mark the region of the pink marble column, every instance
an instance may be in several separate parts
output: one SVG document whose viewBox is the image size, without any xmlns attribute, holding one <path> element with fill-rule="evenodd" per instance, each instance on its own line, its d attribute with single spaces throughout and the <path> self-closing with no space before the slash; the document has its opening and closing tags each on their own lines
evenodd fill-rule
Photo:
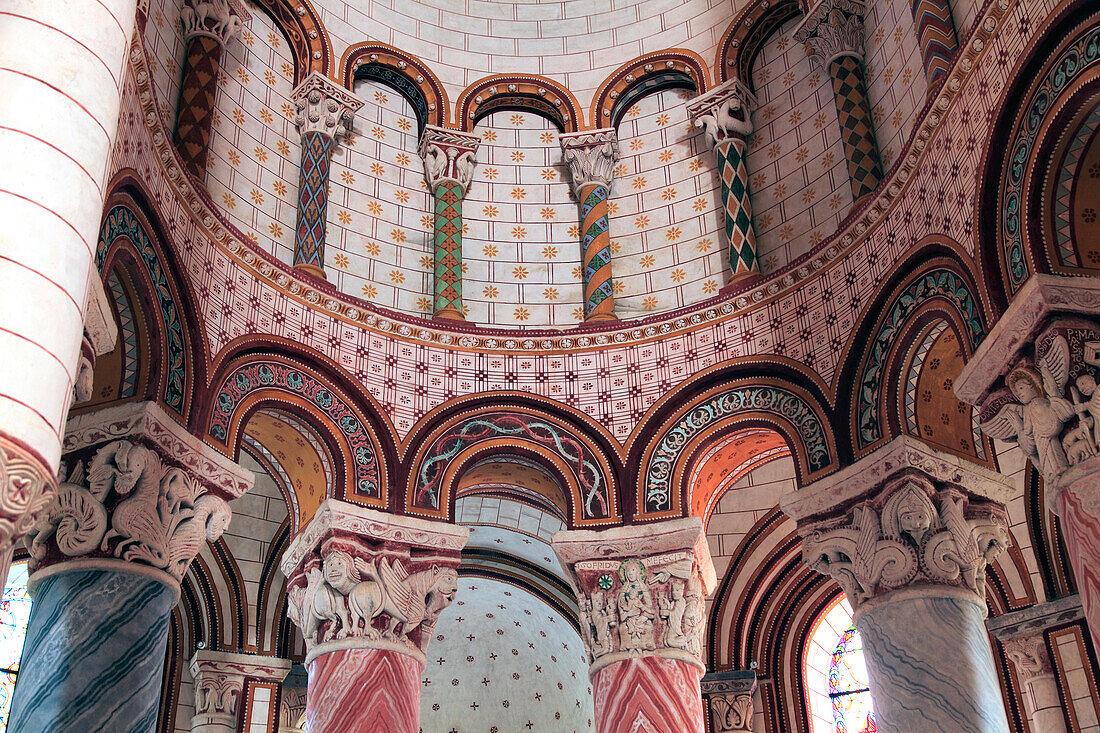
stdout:
<svg viewBox="0 0 1100 733">
<path fill-rule="evenodd" d="M 326 501 L 284 554 L 281 567 L 288 580 L 288 615 L 301 628 L 307 649 L 308 688 L 305 718 L 306 733 L 419 733 L 420 678 L 426 662 L 426 650 L 439 613 L 456 598 L 458 557 L 468 537 L 468 529 L 444 523 L 391 515 L 331 499 Z"/>
<path fill-rule="evenodd" d="M 1089 628 L 1096 637 L 1100 630 L 1100 403 L 1100 279 L 1036 275 L 1029 280 L 977 350 L 956 381 L 954 389 L 959 398 L 979 407 L 982 431 L 1000 440 L 1018 441 L 1020 448 L 1042 475 L 1047 508 L 1059 516 Z"/>
<path fill-rule="evenodd" d="M 578 598 L 586 647 L 591 657 L 590 674 L 593 684 L 596 726 L 599 733 L 631 733 L 637 730 L 703 732 L 705 728 L 700 682 L 705 669 L 702 653 L 705 624 L 704 601 L 717 583 L 701 520 L 691 518 L 599 531 L 562 531 L 553 536 L 553 547 L 568 575 Z"/>
</svg>

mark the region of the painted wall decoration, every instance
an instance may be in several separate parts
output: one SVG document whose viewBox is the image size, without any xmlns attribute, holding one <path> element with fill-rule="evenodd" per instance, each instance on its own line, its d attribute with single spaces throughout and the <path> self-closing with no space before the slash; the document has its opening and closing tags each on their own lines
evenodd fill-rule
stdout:
<svg viewBox="0 0 1100 733">
<path fill-rule="evenodd" d="M 243 365 L 226 377 L 216 395 L 208 429 L 209 434 L 224 444 L 230 440 L 231 423 L 235 412 L 248 395 L 259 390 L 273 389 L 298 395 L 313 404 L 343 432 L 351 449 L 354 461 L 354 485 L 356 493 L 364 497 L 383 498 L 382 473 L 375 444 L 368 431 L 369 427 L 357 416 L 354 408 L 314 377 L 306 372 L 276 361 L 259 361 Z"/>
<path fill-rule="evenodd" d="M 718 393 L 695 405 L 661 435 L 654 450 L 645 467 L 644 478 L 644 511 L 649 512 L 664 512 L 675 508 L 675 493 L 678 489 L 673 483 L 676 464 L 688 444 L 704 430 L 725 418 L 748 412 L 761 412 L 773 415 L 790 423 L 796 430 L 804 448 L 809 468 L 812 472 L 824 469 L 833 462 L 834 456 L 829 444 L 826 427 L 810 405 L 799 395 L 789 389 L 768 385 L 740 385 Z"/>
<path fill-rule="evenodd" d="M 911 284 L 891 303 L 883 320 L 867 349 L 867 356 L 857 387 L 857 418 L 859 447 L 866 447 L 883 437 L 880 412 L 882 380 L 887 359 L 908 317 L 925 303 L 935 298 L 943 298 L 950 302 L 961 316 L 971 343 L 976 347 L 986 334 L 977 302 L 967 283 L 953 270 L 938 268 L 924 274 Z"/>
<path fill-rule="evenodd" d="M 182 414 L 185 402 L 186 364 L 184 334 L 177 303 L 163 266 L 148 234 L 133 212 L 125 206 L 120 204 L 111 209 L 105 216 L 100 232 L 96 255 L 96 265 L 101 271 L 111 246 L 119 236 L 127 237 L 134 245 L 147 272 L 154 289 L 154 296 L 164 322 L 165 345 L 167 361 L 163 366 L 165 381 L 163 402 L 177 413 Z"/>
</svg>

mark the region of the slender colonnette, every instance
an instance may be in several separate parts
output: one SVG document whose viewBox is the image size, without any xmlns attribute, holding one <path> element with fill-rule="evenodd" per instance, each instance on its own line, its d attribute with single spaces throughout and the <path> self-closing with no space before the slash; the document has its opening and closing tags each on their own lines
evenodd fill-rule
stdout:
<svg viewBox="0 0 1100 733">
<path fill-rule="evenodd" d="M 309 733 L 419 733 L 420 682 L 433 629 L 441 611 L 453 601 L 457 593 L 457 566 L 470 530 L 455 525 L 387 514 L 332 499 L 326 501 L 284 554 L 281 567 L 288 580 L 288 616 L 300 627 L 307 647 L 306 662 L 309 676 L 305 722 Z"/>
<path fill-rule="evenodd" d="M 702 523 L 697 517 L 600 531 L 577 530 L 557 532 L 551 541 L 577 595 L 584 641 L 591 657 L 590 674 L 593 684 L 597 732 L 622 733 L 644 730 L 702 733 L 706 729 L 699 683 L 705 671 L 702 650 L 705 621 L 705 599 L 717 583 Z"/>
<path fill-rule="evenodd" d="M 614 313 L 614 285 L 612 272 L 607 200 L 609 196 L 616 163 L 620 158 L 616 134 L 613 127 L 559 136 L 564 159 L 569 165 L 574 191 L 580 206 L 581 220 L 582 275 L 584 288 L 584 316 L 586 321 L 598 322 L 617 319 Z"/>
<path fill-rule="evenodd" d="M 427 181 L 434 198 L 434 249 L 433 318 L 464 320 L 464 310 L 462 300 L 462 238 L 463 226 L 462 203 L 471 183 L 476 161 L 476 153 L 480 138 L 474 135 L 429 125 L 425 129 L 419 145 L 419 152 L 424 162 Z"/>
<path fill-rule="evenodd" d="M 708 141 L 713 149 L 719 166 L 725 215 L 725 230 L 728 244 L 729 282 L 760 274 L 750 198 L 747 162 L 747 138 L 752 132 L 751 110 L 756 106 L 756 98 L 740 80 L 734 78 L 715 89 L 690 101 L 687 112 L 695 119 L 695 126 L 704 128 Z"/>
<path fill-rule="evenodd" d="M 313 72 L 293 91 L 292 98 L 298 109 L 295 121 L 301 136 L 301 157 L 293 266 L 324 279 L 324 251 L 329 177 L 332 154 L 340 138 L 349 131 L 355 114 L 364 102 L 318 72 Z"/>
<path fill-rule="evenodd" d="M 65 476 L 54 499 L 28 534 L 31 591 L 34 596 L 18 685 L 12 701 L 9 729 L 32 733 L 40 731 L 101 731 L 147 733 L 156 728 L 170 615 L 179 597 L 181 579 L 206 542 L 218 540 L 232 517 L 227 501 L 250 489 L 254 476 L 192 436 L 154 402 L 141 402 L 111 407 L 72 418 L 65 441 Z"/>
</svg>

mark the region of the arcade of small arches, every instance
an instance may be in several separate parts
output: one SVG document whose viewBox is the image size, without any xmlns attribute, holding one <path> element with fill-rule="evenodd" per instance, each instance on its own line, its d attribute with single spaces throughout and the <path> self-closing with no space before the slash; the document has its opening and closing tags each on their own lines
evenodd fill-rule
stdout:
<svg viewBox="0 0 1100 733">
<path fill-rule="evenodd" d="M 0 258 L 11 283 L 0 300 L 0 545 L 7 584 L 0 605 L 0 731 L 94 730 L 169 733 L 652 731 L 656 733 L 1081 732 L 1100 730 L 1094 633 L 1100 624 L 1100 228 L 1100 9 L 1079 0 L 912 0 L 537 2 L 326 0 L 75 0 L 67 13 L 35 3 L 0 18 L 17 42 L 6 78 L 22 111 L 0 109 L 0 144 L 19 152 L 0 199 L 19 245 Z"/>
</svg>

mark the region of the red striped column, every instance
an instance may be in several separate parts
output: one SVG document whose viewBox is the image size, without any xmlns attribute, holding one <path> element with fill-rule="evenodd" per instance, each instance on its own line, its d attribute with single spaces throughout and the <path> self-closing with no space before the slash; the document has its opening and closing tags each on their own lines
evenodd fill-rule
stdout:
<svg viewBox="0 0 1100 733">
<path fill-rule="evenodd" d="M 1100 372 L 1100 318 L 1096 317 L 1100 296 L 1100 278 L 1072 278 L 1037 274 L 1022 288 L 956 380 L 954 390 L 963 401 L 979 406 L 982 431 L 999 440 L 1016 441 L 1042 477 L 1045 506 L 1059 517 L 1088 625 L 1094 635 L 1100 635 L 1100 498 Z"/>
<path fill-rule="evenodd" d="M 305 720 L 306 733 L 419 733 L 420 678 L 426 662 L 426 649 L 439 614 L 456 598 L 458 558 L 470 532 L 465 528 L 445 523 L 391 515 L 331 499 L 326 501 L 284 554 L 281 567 L 288 580 L 288 615 L 301 629 L 307 650 L 305 661 L 309 674 Z"/>
<path fill-rule="evenodd" d="M 614 285 L 612 272 L 607 200 L 609 198 L 615 163 L 620 159 L 615 130 L 608 128 L 559 136 L 564 160 L 569 164 L 574 190 L 581 209 L 581 246 L 585 320 L 594 322 L 616 320 L 614 309 Z"/>
<path fill-rule="evenodd" d="M 4 356 L 0 369 L 0 558 L 9 556 L 13 539 L 27 530 L 32 513 L 54 492 L 64 423 L 72 398 L 86 312 L 93 253 L 104 198 L 103 183 L 117 125 L 125 59 L 135 21 L 135 0 L 73 0 L 65 2 L 8 3 L 0 15 L 0 34 L 6 40 L 0 72 L 0 150 L 4 151 L 0 175 L 0 212 L 6 225 L 0 263 L 0 351 Z M 0 562 L 0 583 L 6 576 L 6 562 Z"/>
<path fill-rule="evenodd" d="M 599 531 L 578 530 L 558 532 L 553 538 L 553 546 L 577 594 L 585 643 L 591 657 L 590 674 L 593 685 L 596 727 L 599 733 L 633 733 L 640 730 L 704 733 L 705 725 L 700 683 L 706 668 L 703 660 L 704 602 L 717 583 L 701 520 L 692 517 L 648 525 L 617 528 Z"/>
</svg>

